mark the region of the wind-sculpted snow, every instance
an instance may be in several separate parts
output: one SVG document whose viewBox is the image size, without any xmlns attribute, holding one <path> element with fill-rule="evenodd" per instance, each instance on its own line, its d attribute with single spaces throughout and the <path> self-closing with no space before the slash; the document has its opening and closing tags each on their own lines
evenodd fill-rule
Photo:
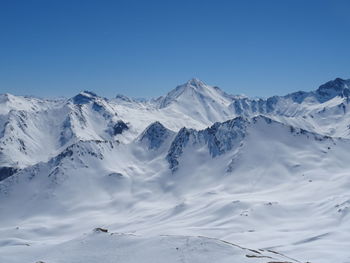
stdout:
<svg viewBox="0 0 350 263">
<path fill-rule="evenodd" d="M 329 82 L 310 92 L 296 92 L 289 95 L 258 99 L 229 95 L 194 78 L 162 97 L 146 101 L 133 99 L 120 95 L 113 99 L 102 98 L 91 92 L 83 92 L 70 99 L 49 100 L 5 94 L 0 96 L 0 262 L 126 262 L 222 262 L 297 263 L 304 262 L 323 263 L 336 262 L 345 263 L 350 260 L 348 234 L 350 230 L 349 159 L 350 146 L 349 81 L 340 79 Z"/>
</svg>

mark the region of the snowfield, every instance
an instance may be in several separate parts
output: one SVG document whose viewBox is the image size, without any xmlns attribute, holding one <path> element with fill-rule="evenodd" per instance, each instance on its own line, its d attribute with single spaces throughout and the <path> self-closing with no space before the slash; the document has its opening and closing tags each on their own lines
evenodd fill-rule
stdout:
<svg viewBox="0 0 350 263">
<path fill-rule="evenodd" d="M 17 249 L 27 261 L 35 262 L 36 258 L 45 259 L 36 262 L 52 262 L 63 263 L 67 262 L 76 263 L 85 263 L 104 262 L 108 263 L 123 262 L 139 263 L 140 262 L 152 262 L 156 263 L 167 262 L 191 262 L 195 263 L 210 262 L 217 262 L 221 263 L 238 262 L 248 263 L 253 262 L 284 262 L 297 263 L 298 261 L 272 250 L 255 250 L 246 248 L 224 241 L 216 239 L 198 236 L 199 237 L 181 236 L 166 236 L 150 237 L 146 238 L 128 234 L 108 233 L 90 233 L 76 239 L 57 245 L 40 247 L 38 246 L 32 250 L 24 247 Z M 18 261 L 13 261 L 13 255 L 10 250 L 8 259 L 5 255 L 4 262 L 20 262 Z"/>
<path fill-rule="evenodd" d="M 19 97 L 8 94 L 0 95 L 0 221 L 0 262 L 43 262 L 47 263 L 70 262 L 236 262 L 287 263 L 303 262 L 324 263 L 333 262 L 350 263 L 350 245 L 349 188 L 350 116 L 349 112 L 350 81 L 339 79 L 328 82 L 313 92 L 298 92 L 284 96 L 257 100 L 227 94 L 196 79 L 192 79 L 164 96 L 153 100 L 139 101 L 120 95 L 113 99 L 102 98 L 91 92 L 83 92 L 70 99 L 48 100 L 29 97 Z"/>
</svg>

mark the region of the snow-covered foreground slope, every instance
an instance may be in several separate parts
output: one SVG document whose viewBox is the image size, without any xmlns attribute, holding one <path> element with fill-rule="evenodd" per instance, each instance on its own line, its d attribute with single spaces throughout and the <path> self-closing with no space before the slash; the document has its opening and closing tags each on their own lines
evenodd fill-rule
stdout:
<svg viewBox="0 0 350 263">
<path fill-rule="evenodd" d="M 12 251 L 6 252 L 0 257 L 4 262 L 12 263 L 23 262 L 23 258 L 25 257 L 26 262 L 85 263 L 91 263 L 102 262 L 111 263 L 120 262 L 137 263 L 141 262 L 160 263 L 166 262 L 173 263 L 189 262 L 194 263 L 212 262 L 227 263 L 237 262 L 248 263 L 283 262 L 297 263 L 297 261 L 279 253 L 271 250 L 254 250 L 242 247 L 229 242 L 200 236 L 196 237 L 184 236 L 166 236 L 150 237 L 146 238 L 129 234 L 95 232 L 83 235 L 82 237 L 57 245 L 47 246 L 39 246 L 33 249 L 23 246 Z M 16 253 L 20 252 L 22 256 L 15 259 L 12 253 Z"/>
<path fill-rule="evenodd" d="M 330 137 L 300 129 L 260 115 L 252 118 L 239 117 L 199 130 L 184 128 L 176 132 L 157 122 L 150 125 L 135 138 L 126 143 L 113 140 L 76 140 L 49 160 L 23 169 L 0 183 L 0 262 L 33 262 L 41 260 L 47 262 L 186 262 L 346 262 L 350 259 L 348 234 L 350 229 L 349 213 L 350 199 L 348 192 L 350 181 L 348 174 L 350 167 L 349 159 L 350 141 L 345 138 Z M 91 233 L 97 226 L 108 229 L 109 233 Z M 285 254 L 289 259 L 267 250 Z M 242 249 L 229 243 L 255 250 Z M 123 235 L 110 233 L 128 233 Z"/>
</svg>

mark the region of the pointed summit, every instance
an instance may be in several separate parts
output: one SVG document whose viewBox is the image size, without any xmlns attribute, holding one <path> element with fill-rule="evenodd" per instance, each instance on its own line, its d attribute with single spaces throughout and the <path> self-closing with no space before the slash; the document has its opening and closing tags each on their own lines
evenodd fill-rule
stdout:
<svg viewBox="0 0 350 263">
<path fill-rule="evenodd" d="M 189 80 L 183 85 L 187 85 L 185 86 L 187 87 L 201 88 L 207 86 L 205 83 L 197 78 L 193 78 Z"/>
<path fill-rule="evenodd" d="M 158 101 L 159 108 L 164 108 L 173 104 L 176 104 L 188 107 L 188 106 L 199 103 L 203 106 L 211 103 L 216 102 L 220 104 L 228 104 L 232 100 L 230 96 L 221 90 L 217 87 L 213 87 L 208 85 L 202 81 L 196 78 L 192 78 L 185 83 L 176 87 L 175 89 L 171 91 L 165 96 L 160 98 Z"/>
<path fill-rule="evenodd" d="M 163 143 L 173 132 L 168 129 L 161 124 L 160 122 L 156 121 L 148 126 L 140 136 L 139 140 L 142 142 L 146 142 L 146 145 L 147 143 L 149 149 L 158 149 Z"/>
<path fill-rule="evenodd" d="M 98 97 L 94 92 L 88 91 L 83 91 L 81 92 L 72 98 L 71 99 L 74 104 L 86 104 Z"/>
</svg>

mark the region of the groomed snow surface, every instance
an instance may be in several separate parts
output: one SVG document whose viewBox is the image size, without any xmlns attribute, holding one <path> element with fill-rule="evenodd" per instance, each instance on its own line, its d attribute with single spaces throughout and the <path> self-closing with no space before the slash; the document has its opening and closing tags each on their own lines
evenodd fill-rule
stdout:
<svg viewBox="0 0 350 263">
<path fill-rule="evenodd" d="M 105 262 L 217 262 L 306 263 L 350 262 L 350 224 L 349 213 L 350 201 L 349 122 L 349 81 L 339 79 L 326 83 L 314 92 L 298 92 L 284 96 L 258 100 L 229 95 L 194 78 L 162 97 L 147 101 L 134 100 L 120 95 L 110 101 L 90 92 L 83 92 L 70 99 L 46 100 L 28 97 L 18 97 L 8 94 L 0 96 L 0 148 L 0 262 L 18 263 Z"/>
</svg>

